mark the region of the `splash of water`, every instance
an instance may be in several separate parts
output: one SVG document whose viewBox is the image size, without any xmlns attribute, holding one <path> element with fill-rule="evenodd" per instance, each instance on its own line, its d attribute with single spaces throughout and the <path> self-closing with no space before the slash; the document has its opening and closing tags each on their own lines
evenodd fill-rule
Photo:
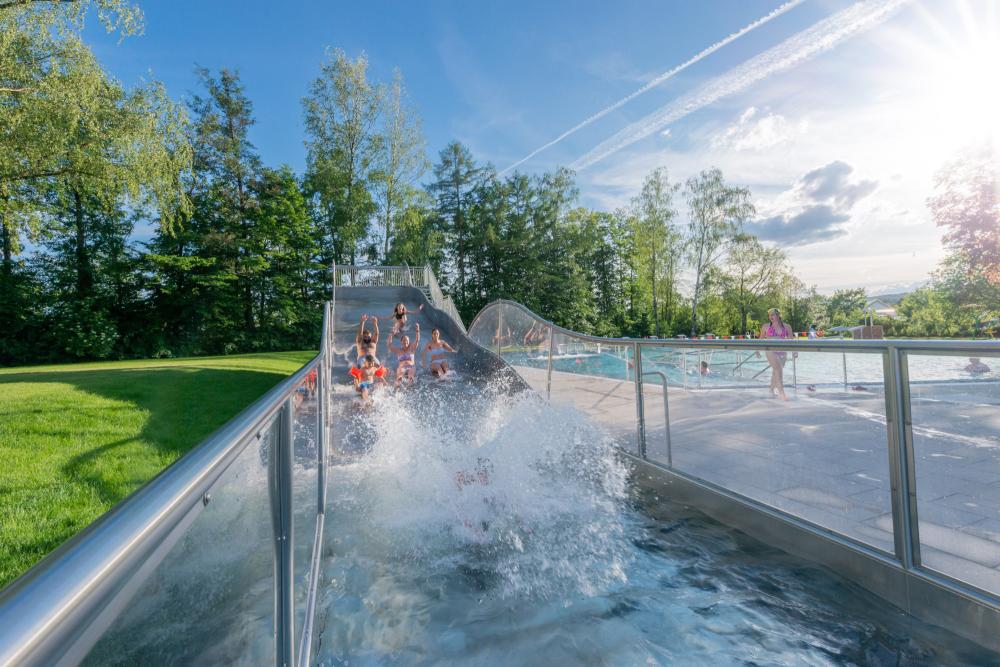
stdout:
<svg viewBox="0 0 1000 667">
<path fill-rule="evenodd" d="M 366 453 L 341 471 L 344 476 L 336 503 L 349 508 L 360 532 L 353 555 L 396 564 L 426 579 L 463 572 L 489 594 L 514 598 L 596 594 L 622 580 L 630 555 L 623 512 L 627 472 L 609 440 L 573 408 L 548 406 L 532 395 L 507 396 L 497 392 L 473 393 L 461 387 L 445 392 L 433 387 L 378 398 L 371 412 L 359 417 L 360 431 L 367 431 L 372 444 Z"/>
</svg>

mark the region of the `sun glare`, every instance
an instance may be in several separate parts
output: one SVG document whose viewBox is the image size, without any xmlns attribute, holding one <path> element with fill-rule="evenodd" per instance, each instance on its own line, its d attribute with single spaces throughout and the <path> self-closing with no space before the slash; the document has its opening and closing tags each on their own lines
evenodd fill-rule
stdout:
<svg viewBox="0 0 1000 667">
<path fill-rule="evenodd" d="M 962 20 L 956 24 L 945 25 L 925 12 L 932 36 L 916 48 L 921 57 L 913 59 L 915 76 L 922 80 L 924 113 L 929 114 L 938 132 L 966 141 L 985 140 L 996 141 L 1000 133 L 1000 30 L 995 3 L 961 3 L 957 6 Z"/>
</svg>

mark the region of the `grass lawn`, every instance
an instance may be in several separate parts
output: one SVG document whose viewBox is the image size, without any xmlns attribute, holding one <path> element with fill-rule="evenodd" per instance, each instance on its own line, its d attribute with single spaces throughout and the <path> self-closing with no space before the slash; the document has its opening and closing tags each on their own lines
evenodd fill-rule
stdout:
<svg viewBox="0 0 1000 667">
<path fill-rule="evenodd" d="M 0 589 L 162 470 L 268 390 L 313 357 L 315 352 L 283 352 L 216 357 L 95 363 L 0 369 Z"/>
</svg>

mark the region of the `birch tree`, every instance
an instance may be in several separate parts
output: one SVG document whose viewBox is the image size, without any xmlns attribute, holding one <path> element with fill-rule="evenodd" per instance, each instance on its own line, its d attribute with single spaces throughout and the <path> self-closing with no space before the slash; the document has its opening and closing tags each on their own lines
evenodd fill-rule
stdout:
<svg viewBox="0 0 1000 667">
<path fill-rule="evenodd" d="M 682 245 L 682 235 L 674 224 L 677 213 L 672 200 L 680 188 L 680 184 L 670 183 L 666 168 L 657 168 L 646 177 L 640 195 L 633 200 L 635 230 L 634 234 L 636 255 L 635 259 L 640 271 L 649 278 L 652 295 L 652 309 L 655 336 L 661 336 L 659 297 L 658 287 L 665 287 L 667 296 L 667 312 L 669 317 L 672 310 L 672 299 L 676 266 L 681 257 Z"/>
<path fill-rule="evenodd" d="M 748 331 L 748 314 L 762 296 L 776 288 L 784 274 L 785 254 L 780 248 L 767 248 L 753 235 L 741 235 L 733 243 L 727 258 L 726 269 L 723 279 L 729 300 L 739 312 L 741 334 Z"/>
<path fill-rule="evenodd" d="M 689 262 L 694 274 L 694 284 L 691 314 L 691 337 L 697 335 L 697 317 L 699 300 L 705 279 L 711 269 L 717 265 L 731 242 L 741 230 L 743 223 L 756 213 L 751 201 L 749 189 L 727 185 L 719 168 L 711 168 L 688 180 L 684 188 L 689 210 L 689 218 L 687 245 Z"/>
<path fill-rule="evenodd" d="M 396 69 L 392 83 L 388 87 L 384 96 L 382 115 L 382 140 L 373 175 L 373 183 L 380 221 L 383 229 L 383 259 L 389 256 L 395 218 L 401 214 L 417 196 L 417 183 L 429 166 L 425 152 L 425 143 L 418 116 L 407 104 L 405 89 L 400 71 Z"/>
</svg>

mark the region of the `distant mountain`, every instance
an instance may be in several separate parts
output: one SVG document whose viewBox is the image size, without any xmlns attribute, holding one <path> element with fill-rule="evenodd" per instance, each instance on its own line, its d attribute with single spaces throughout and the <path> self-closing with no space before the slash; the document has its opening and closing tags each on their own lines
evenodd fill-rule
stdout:
<svg viewBox="0 0 1000 667">
<path fill-rule="evenodd" d="M 889 299 L 896 299 L 890 303 L 897 303 L 906 295 L 918 289 L 927 286 L 931 281 L 930 277 L 909 283 L 899 283 L 869 287 L 865 290 L 870 298 L 879 298 L 889 303 Z"/>
</svg>

